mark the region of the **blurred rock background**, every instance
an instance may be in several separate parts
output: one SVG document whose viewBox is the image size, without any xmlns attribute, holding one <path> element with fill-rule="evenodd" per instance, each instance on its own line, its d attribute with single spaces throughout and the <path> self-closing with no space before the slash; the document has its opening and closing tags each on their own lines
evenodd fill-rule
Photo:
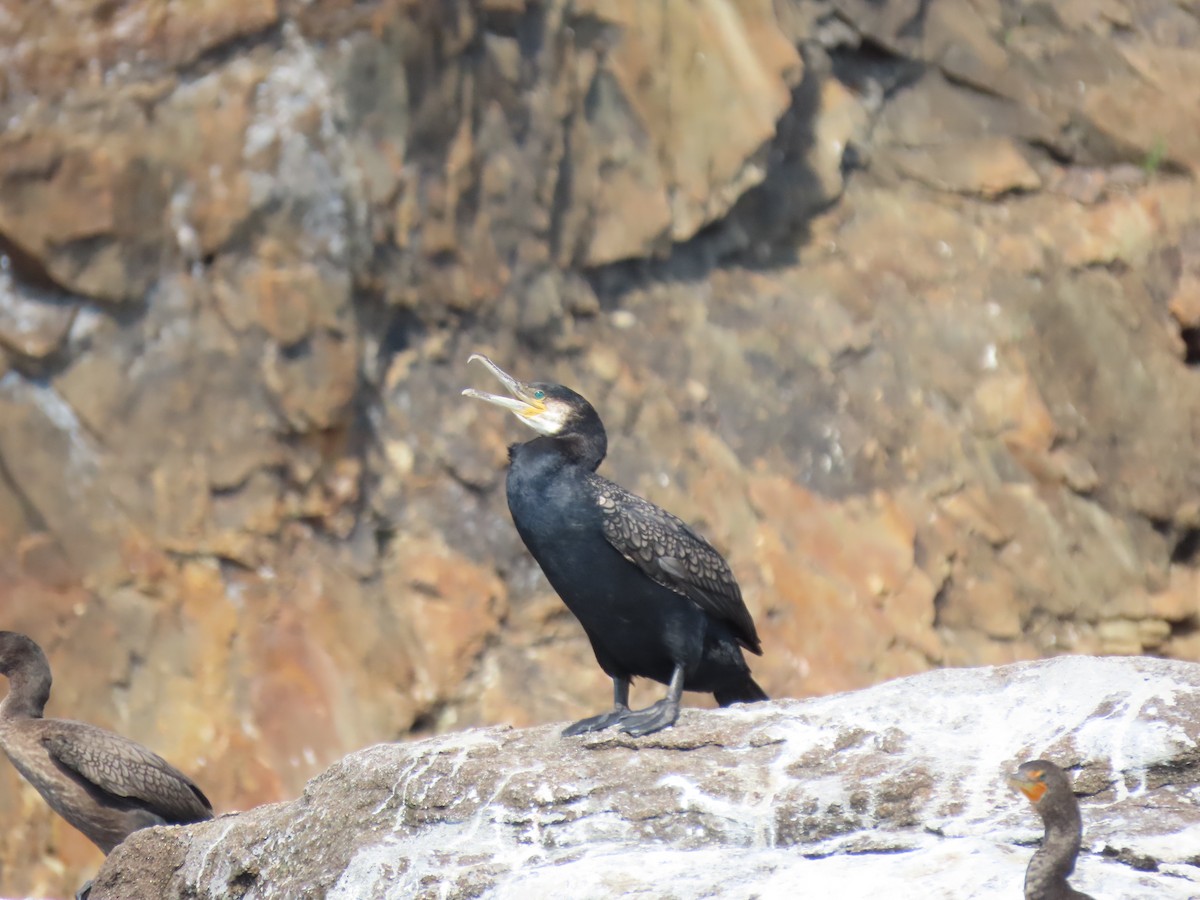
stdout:
<svg viewBox="0 0 1200 900">
<path fill-rule="evenodd" d="M 57 678 L 50 712 L 107 725 L 151 745 L 196 777 L 222 811 L 292 796 L 331 760 L 370 743 L 494 722 L 529 724 L 596 712 L 610 696 L 584 638 L 521 547 L 503 500 L 505 445 L 529 435 L 501 412 L 458 396 L 488 378 L 465 359 L 479 349 L 521 377 L 564 381 L 593 400 L 611 431 L 607 474 L 694 522 L 730 559 L 765 641 L 755 675 L 776 696 L 844 690 L 932 667 L 989 664 L 1066 652 L 1200 657 L 1200 51 L 1197 6 L 1168 0 L 373 0 L 63 0 L 12 0 L 0 20 L 0 624 L 30 634 L 47 649 Z M 100 857 L 3 764 L 0 829 L 0 893 L 72 892 Z"/>
</svg>

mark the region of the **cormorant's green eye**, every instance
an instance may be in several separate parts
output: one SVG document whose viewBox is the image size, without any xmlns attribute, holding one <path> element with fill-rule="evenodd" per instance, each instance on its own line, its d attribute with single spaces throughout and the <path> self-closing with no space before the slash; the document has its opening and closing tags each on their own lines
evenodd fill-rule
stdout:
<svg viewBox="0 0 1200 900">
<path fill-rule="evenodd" d="M 539 400 L 543 400 L 545 397 L 545 391 L 538 389 L 533 392 L 534 399 Z"/>
</svg>

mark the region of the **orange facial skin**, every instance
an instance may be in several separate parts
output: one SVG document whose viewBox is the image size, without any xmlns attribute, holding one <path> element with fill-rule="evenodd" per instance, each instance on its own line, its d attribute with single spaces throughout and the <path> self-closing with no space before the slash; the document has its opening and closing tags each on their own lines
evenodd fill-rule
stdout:
<svg viewBox="0 0 1200 900">
<path fill-rule="evenodd" d="M 1010 776 L 1008 780 L 1012 787 L 1021 791 L 1032 803 L 1037 804 L 1045 794 L 1048 788 L 1043 780 L 1044 772 L 1040 770 L 1036 770 L 1027 773 L 1027 777 L 1016 775 Z"/>
</svg>

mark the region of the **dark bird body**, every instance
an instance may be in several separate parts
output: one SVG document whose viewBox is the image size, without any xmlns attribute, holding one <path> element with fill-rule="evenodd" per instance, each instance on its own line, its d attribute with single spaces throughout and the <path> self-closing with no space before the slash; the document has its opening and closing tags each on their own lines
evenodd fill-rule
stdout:
<svg viewBox="0 0 1200 900">
<path fill-rule="evenodd" d="M 470 390 L 464 393 L 508 408 L 543 435 L 528 442 L 511 446 L 506 498 L 517 530 L 547 579 L 584 628 L 601 668 L 614 680 L 614 710 L 571 725 L 565 733 L 574 734 L 618 725 L 631 734 L 646 734 L 675 723 L 681 693 L 684 689 L 712 693 L 721 705 L 768 699 L 750 675 L 741 648 L 761 654 L 759 638 L 729 567 L 717 551 L 678 518 L 595 473 L 606 453 L 608 441 L 601 421 L 587 400 L 561 385 L 517 382 L 485 358 L 477 356 L 508 386 L 512 399 Z M 669 686 L 667 697 L 644 711 L 628 710 L 628 685 L 634 677 L 646 677 Z"/>
<path fill-rule="evenodd" d="M 1043 821 L 1045 829 L 1042 845 L 1035 853 L 1027 868 L 1024 890 L 1026 900 L 1094 900 L 1090 896 L 1072 888 L 1067 879 L 1073 873 L 1082 842 L 1082 819 L 1069 776 L 1054 763 L 1044 760 L 1036 760 L 1022 764 L 1015 775 L 1009 778 L 1010 784 L 1026 795 Z"/>
<path fill-rule="evenodd" d="M 37 789 L 49 806 L 107 854 L 132 832 L 152 825 L 185 824 L 212 818 L 212 804 L 191 780 L 149 749 L 107 730 L 81 722 L 43 717 L 52 682 L 49 665 L 40 647 L 25 635 L 0 631 L 0 672 L 9 678 L 9 691 L 0 707 L 0 746 L 24 778 Z"/>
</svg>

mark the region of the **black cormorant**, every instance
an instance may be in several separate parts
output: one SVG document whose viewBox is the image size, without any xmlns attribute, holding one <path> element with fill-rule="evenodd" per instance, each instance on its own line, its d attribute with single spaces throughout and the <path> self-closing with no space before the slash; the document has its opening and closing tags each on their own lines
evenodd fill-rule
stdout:
<svg viewBox="0 0 1200 900">
<path fill-rule="evenodd" d="M 23 634 L 0 630 L 0 673 L 9 679 L 9 690 L 0 706 L 0 746 L 23 777 L 40 793 L 49 806 L 107 854 L 135 830 L 155 825 L 186 824 L 213 818 L 212 806 L 200 789 L 186 776 L 149 749 L 109 731 L 78 721 L 42 718 L 53 681 L 49 664 L 40 646 Z M 77 897 L 87 897 L 90 882 L 81 889 Z"/>
<path fill-rule="evenodd" d="M 632 735 L 645 735 L 675 724 L 682 692 L 686 690 L 712 693 L 720 705 L 769 699 L 752 678 L 741 649 L 761 655 L 760 639 L 730 569 L 718 552 L 680 519 L 595 473 L 607 451 L 607 432 L 589 401 L 561 384 L 518 382 L 485 356 L 472 354 L 502 382 L 511 396 L 499 396 L 468 388 L 463 394 L 506 408 L 541 436 L 510 447 L 506 497 L 517 531 L 553 587 L 584 628 L 600 666 L 614 681 L 614 709 L 572 724 L 563 733 L 570 736 L 615 726 Z M 638 675 L 669 685 L 666 697 L 644 710 L 630 711 L 628 703 L 629 684 Z"/>
<path fill-rule="evenodd" d="M 1024 886 L 1025 900 L 1092 900 L 1091 896 L 1073 889 L 1067 880 L 1073 871 L 1081 845 L 1082 831 L 1081 815 L 1069 776 L 1054 763 L 1044 760 L 1024 762 L 1009 779 L 1010 786 L 1021 791 L 1031 802 L 1044 823 L 1045 830 L 1042 845 L 1035 853 L 1028 866 Z"/>
</svg>

